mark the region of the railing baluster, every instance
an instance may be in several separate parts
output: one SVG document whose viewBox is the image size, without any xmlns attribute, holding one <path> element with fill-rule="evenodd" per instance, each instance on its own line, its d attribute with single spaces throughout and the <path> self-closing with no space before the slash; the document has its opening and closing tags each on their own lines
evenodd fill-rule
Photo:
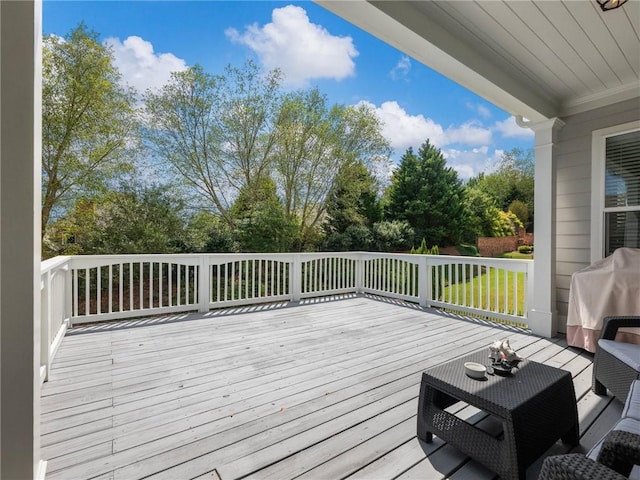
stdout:
<svg viewBox="0 0 640 480">
<path fill-rule="evenodd" d="M 513 293 L 510 297 L 510 302 L 509 302 L 512 306 L 512 310 L 508 310 L 507 314 L 508 313 L 515 315 L 517 315 L 518 309 L 518 302 L 517 304 L 518 293 L 517 282 L 518 274 L 517 270 L 511 270 L 511 279 L 512 283 L 511 288 L 513 289 Z"/>
<path fill-rule="evenodd" d="M 123 310 L 123 264 L 122 261 L 119 265 L 119 291 L 118 289 L 119 297 L 119 311 L 122 312 Z"/>
<path fill-rule="evenodd" d="M 127 263 L 126 263 L 129 274 L 128 290 L 128 294 L 129 302 L 127 310 L 129 311 L 133 310 L 133 263 L 129 262 Z"/>
<path fill-rule="evenodd" d="M 319 282 L 320 259 L 316 259 L 314 262 L 314 270 L 313 275 L 314 273 L 312 289 L 313 292 L 317 292 L 319 290 L 318 286 Z"/>
<path fill-rule="evenodd" d="M 486 274 L 485 297 L 486 295 L 485 304 L 485 308 L 488 312 L 489 311 L 491 310 L 491 306 L 490 291 L 491 290 L 490 283 L 491 272 L 492 268 L 490 267 L 486 267 Z"/>
<path fill-rule="evenodd" d="M 186 264 L 185 268 L 185 272 L 186 276 L 185 281 L 185 304 L 189 305 L 192 303 L 196 303 L 194 302 L 190 302 L 189 294 L 190 292 L 191 276 L 191 272 L 192 266 Z M 195 277 L 195 266 L 193 266 L 194 272 L 194 279 Z"/>
<path fill-rule="evenodd" d="M 109 303 L 108 308 L 108 312 L 112 314 L 112 294 L 113 288 L 112 281 L 113 277 L 112 264 L 109 264 L 108 270 L 109 274 L 108 287 L 109 288 L 108 293 L 108 301 Z"/>
<path fill-rule="evenodd" d="M 475 284 L 474 279 L 474 270 L 476 266 L 475 264 L 471 263 L 470 266 L 470 307 L 475 308 L 474 297 Z"/>
<path fill-rule="evenodd" d="M 181 306 L 181 299 L 182 291 L 181 286 L 182 266 L 181 264 L 177 264 L 177 279 L 176 277 L 177 285 L 177 306 Z"/>
<path fill-rule="evenodd" d="M 259 295 L 257 295 L 256 284 L 256 277 L 255 279 L 256 271 L 256 260 L 252 259 L 250 263 L 251 265 L 251 288 L 250 290 L 251 294 L 251 298 L 255 298 Z"/>
<path fill-rule="evenodd" d="M 509 270 L 505 269 L 504 270 L 504 282 L 503 280 L 504 286 L 504 290 L 503 309 L 503 313 L 507 313 L 509 301 L 508 288 L 508 284 Z"/>
<path fill-rule="evenodd" d="M 462 289 L 463 297 L 462 302 L 464 306 L 468 306 L 467 301 L 467 268 L 471 266 L 469 263 L 463 263 L 462 266 Z"/>
<path fill-rule="evenodd" d="M 168 305 L 169 307 L 173 306 L 173 265 L 170 261 L 167 265 L 168 279 Z"/>
<path fill-rule="evenodd" d="M 101 286 L 101 266 L 96 267 L 96 308 L 97 314 L 103 313 L 101 311 L 101 295 L 102 291 Z"/>
<path fill-rule="evenodd" d="M 149 263 L 150 267 L 149 282 L 149 308 L 153 308 L 154 306 L 154 284 L 153 280 L 154 276 L 154 262 L 152 261 L 150 262 Z"/>
<path fill-rule="evenodd" d="M 73 316 L 79 316 L 78 303 L 78 295 L 79 290 L 78 286 L 79 278 L 79 273 L 78 269 L 74 269 L 73 272 L 73 313 L 72 311 Z"/>
<path fill-rule="evenodd" d="M 277 287 L 277 291 L 276 295 L 280 297 L 282 290 L 282 281 L 283 277 L 282 272 L 282 263 L 276 260 L 275 262 L 276 266 L 276 274 L 277 282 L 276 280 Z"/>
<path fill-rule="evenodd" d="M 85 315 L 89 315 L 90 313 L 90 272 L 89 268 L 86 268 L 85 271 Z"/>
<path fill-rule="evenodd" d="M 499 312 L 500 311 L 499 302 L 499 269 L 496 267 L 494 270 L 495 275 L 494 276 L 494 307 L 493 311 L 495 312 Z"/>
<path fill-rule="evenodd" d="M 162 287 L 163 285 L 163 276 L 164 266 L 163 262 L 158 262 L 158 303 L 159 307 L 162 307 L 163 291 Z"/>
</svg>

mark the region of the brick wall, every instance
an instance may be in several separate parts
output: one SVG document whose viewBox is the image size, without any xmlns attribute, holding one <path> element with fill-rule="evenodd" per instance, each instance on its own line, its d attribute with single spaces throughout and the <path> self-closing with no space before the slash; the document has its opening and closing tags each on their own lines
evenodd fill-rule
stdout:
<svg viewBox="0 0 640 480">
<path fill-rule="evenodd" d="M 507 252 L 516 251 L 519 245 L 533 245 L 533 233 L 527 233 L 524 229 L 520 229 L 517 236 L 497 237 L 477 237 L 477 245 L 480 255 L 484 257 L 490 257 Z"/>
<path fill-rule="evenodd" d="M 510 252 L 516 250 L 518 245 L 518 236 L 509 236 L 507 237 L 478 237 L 477 241 L 477 245 L 480 255 L 484 257 L 491 257 L 506 252 Z"/>
</svg>

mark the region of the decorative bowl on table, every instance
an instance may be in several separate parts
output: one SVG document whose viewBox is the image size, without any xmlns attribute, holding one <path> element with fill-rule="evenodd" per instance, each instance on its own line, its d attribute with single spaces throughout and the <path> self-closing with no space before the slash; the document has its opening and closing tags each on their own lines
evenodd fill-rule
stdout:
<svg viewBox="0 0 640 480">
<path fill-rule="evenodd" d="M 498 340 L 489 346 L 490 353 L 491 365 L 488 371 L 489 374 L 509 375 L 514 368 L 518 369 L 519 363 L 523 360 L 510 345 L 508 339 L 504 340 Z"/>
<path fill-rule="evenodd" d="M 465 362 L 464 366 L 466 374 L 470 377 L 476 379 L 481 379 L 485 378 L 486 368 L 484 365 L 478 363 L 472 362 Z"/>
</svg>

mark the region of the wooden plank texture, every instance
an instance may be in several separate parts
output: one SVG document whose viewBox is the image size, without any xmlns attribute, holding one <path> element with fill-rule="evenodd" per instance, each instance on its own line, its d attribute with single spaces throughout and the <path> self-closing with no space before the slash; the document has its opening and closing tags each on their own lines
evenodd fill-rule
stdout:
<svg viewBox="0 0 640 480">
<path fill-rule="evenodd" d="M 180 479 L 205 478 L 223 480 L 244 478 L 367 479 L 417 478 L 492 479 L 495 475 L 436 437 L 429 445 L 414 438 L 420 375 L 423 369 L 488 346 L 495 339 L 509 337 L 512 345 L 524 357 L 570 371 L 574 379 L 583 442 L 579 449 L 588 449 L 619 415 L 620 403 L 590 392 L 591 355 L 567 346 L 563 339 L 543 339 L 518 329 L 373 297 L 351 295 L 258 309 L 232 309 L 204 314 L 185 314 L 178 320 L 145 322 L 82 327 L 69 331 L 51 368 L 50 380 L 42 387 L 42 454 L 48 461 L 47 479 Z M 492 418 L 472 407 L 456 404 L 457 414 L 493 433 L 496 426 Z M 527 473 L 535 479 L 541 459 Z M 567 451 L 559 442 L 548 454 Z"/>
</svg>

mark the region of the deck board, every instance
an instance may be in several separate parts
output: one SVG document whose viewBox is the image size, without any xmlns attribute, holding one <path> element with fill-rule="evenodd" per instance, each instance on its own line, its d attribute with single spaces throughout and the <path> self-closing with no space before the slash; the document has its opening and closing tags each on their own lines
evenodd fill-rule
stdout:
<svg viewBox="0 0 640 480">
<path fill-rule="evenodd" d="M 421 370 L 487 346 L 495 339 L 508 337 L 521 356 L 571 371 L 578 402 L 583 449 L 590 447 L 618 416 L 622 405 L 608 397 L 598 397 L 591 392 L 591 355 L 567 346 L 563 339 L 542 339 L 517 329 L 391 301 L 352 295 L 342 298 L 273 307 L 236 309 L 141 322 L 80 327 L 69 331 L 52 366 L 50 379 L 42 388 L 42 452 L 48 463 L 47 479 L 113 478 L 129 480 L 139 478 L 170 479 L 193 478 L 228 480 L 239 478 L 373 479 L 412 478 L 493 479 L 495 475 L 438 439 L 429 445 L 415 439 L 415 422 Z M 491 417 L 467 406 L 458 413 L 491 430 L 497 427 Z M 528 477 L 535 478 L 541 461 L 529 468 Z M 562 453 L 567 449 L 559 443 L 548 453 Z"/>
</svg>

